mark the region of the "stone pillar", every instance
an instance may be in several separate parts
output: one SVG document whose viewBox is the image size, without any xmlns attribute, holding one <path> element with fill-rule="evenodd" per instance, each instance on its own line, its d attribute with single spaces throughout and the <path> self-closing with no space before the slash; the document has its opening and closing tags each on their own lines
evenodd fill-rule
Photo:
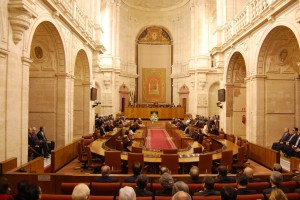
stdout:
<svg viewBox="0 0 300 200">
<path fill-rule="evenodd" d="M 299 104 L 300 100 L 300 77 L 297 77 L 295 80 L 295 103 L 296 101 L 295 106 L 295 126 L 298 127 L 299 127 L 300 123 L 300 102 Z"/>
<path fill-rule="evenodd" d="M 246 87 L 246 138 L 249 142 L 250 140 L 251 131 L 250 126 L 251 128 L 253 122 L 254 121 L 250 120 L 251 116 L 250 108 L 251 102 L 252 99 L 251 99 L 250 84 L 251 86 L 250 77 L 246 77 L 245 79 Z"/>
<path fill-rule="evenodd" d="M 91 115 L 91 102 L 90 98 L 91 84 L 90 82 L 87 82 L 83 83 L 83 132 L 84 130 L 83 134 L 93 133 L 94 116 Z"/>
<path fill-rule="evenodd" d="M 226 102 L 226 106 L 223 107 L 224 110 L 225 108 L 226 118 L 226 124 L 225 122 L 226 127 L 224 127 L 226 131 L 227 134 L 234 134 L 233 131 L 232 122 L 233 124 L 233 101 L 234 85 L 229 83 L 227 83 L 226 85 L 225 83 L 226 93 L 226 99 L 225 97 Z"/>
<path fill-rule="evenodd" d="M 101 26 L 101 0 L 95 0 L 94 3 L 93 9 L 94 13 L 93 17 L 94 21 L 94 32 L 95 36 L 94 37 L 95 41 L 97 44 L 101 44 L 101 37 L 102 33 Z"/>
</svg>

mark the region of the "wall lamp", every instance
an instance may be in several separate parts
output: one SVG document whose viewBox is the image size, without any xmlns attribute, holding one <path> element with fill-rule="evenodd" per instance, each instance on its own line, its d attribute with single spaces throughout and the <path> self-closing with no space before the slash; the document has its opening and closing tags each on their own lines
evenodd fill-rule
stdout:
<svg viewBox="0 0 300 200">
<path fill-rule="evenodd" d="M 218 101 L 217 103 L 217 107 L 222 108 L 223 106 L 222 102 Z"/>
<path fill-rule="evenodd" d="M 92 106 L 93 108 L 99 105 L 100 104 L 102 103 L 99 101 L 94 101 L 94 104 Z"/>
</svg>

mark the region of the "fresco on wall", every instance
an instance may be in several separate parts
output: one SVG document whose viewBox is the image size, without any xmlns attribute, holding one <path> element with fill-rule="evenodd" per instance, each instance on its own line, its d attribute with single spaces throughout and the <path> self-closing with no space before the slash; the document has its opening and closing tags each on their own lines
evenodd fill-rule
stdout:
<svg viewBox="0 0 300 200">
<path fill-rule="evenodd" d="M 143 68 L 142 72 L 143 88 L 142 95 L 143 99 L 142 99 L 144 103 L 156 102 L 166 102 L 166 69 L 162 68 Z"/>
</svg>

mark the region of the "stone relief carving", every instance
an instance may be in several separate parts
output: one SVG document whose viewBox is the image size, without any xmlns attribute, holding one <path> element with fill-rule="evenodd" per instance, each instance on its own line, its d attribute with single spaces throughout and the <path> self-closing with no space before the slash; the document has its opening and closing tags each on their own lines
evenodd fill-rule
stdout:
<svg viewBox="0 0 300 200">
<path fill-rule="evenodd" d="M 149 27 L 143 31 L 140 35 L 138 39 L 140 44 L 169 44 L 171 43 L 171 39 L 167 32 L 164 30 L 162 28 L 153 26 L 154 27 Z"/>
<path fill-rule="evenodd" d="M 208 105 L 208 95 L 206 94 L 198 94 L 198 99 L 197 106 L 200 107 L 207 107 Z"/>
<path fill-rule="evenodd" d="M 39 39 L 41 40 L 34 41 L 31 48 L 31 59 L 33 59 L 33 61 L 31 65 L 30 70 L 55 70 L 55 68 L 54 64 L 57 57 L 56 56 L 54 51 L 53 51 L 49 42 L 47 39 Z"/>
<path fill-rule="evenodd" d="M 104 72 L 103 77 L 103 82 L 106 89 L 110 89 L 109 88 L 111 85 L 111 73 L 109 72 Z"/>
</svg>

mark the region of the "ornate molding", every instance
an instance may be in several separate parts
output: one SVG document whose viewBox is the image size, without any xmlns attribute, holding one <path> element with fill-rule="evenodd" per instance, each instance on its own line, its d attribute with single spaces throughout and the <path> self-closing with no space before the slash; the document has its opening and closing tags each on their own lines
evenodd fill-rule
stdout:
<svg viewBox="0 0 300 200">
<path fill-rule="evenodd" d="M 8 18 L 10 22 L 12 28 L 13 36 L 13 40 L 15 44 L 22 40 L 23 33 L 29 28 L 30 24 L 32 18 L 36 18 L 37 14 L 35 13 L 34 8 L 36 4 L 32 1 L 28 0 L 10 0 L 8 4 L 9 17 Z"/>
</svg>

